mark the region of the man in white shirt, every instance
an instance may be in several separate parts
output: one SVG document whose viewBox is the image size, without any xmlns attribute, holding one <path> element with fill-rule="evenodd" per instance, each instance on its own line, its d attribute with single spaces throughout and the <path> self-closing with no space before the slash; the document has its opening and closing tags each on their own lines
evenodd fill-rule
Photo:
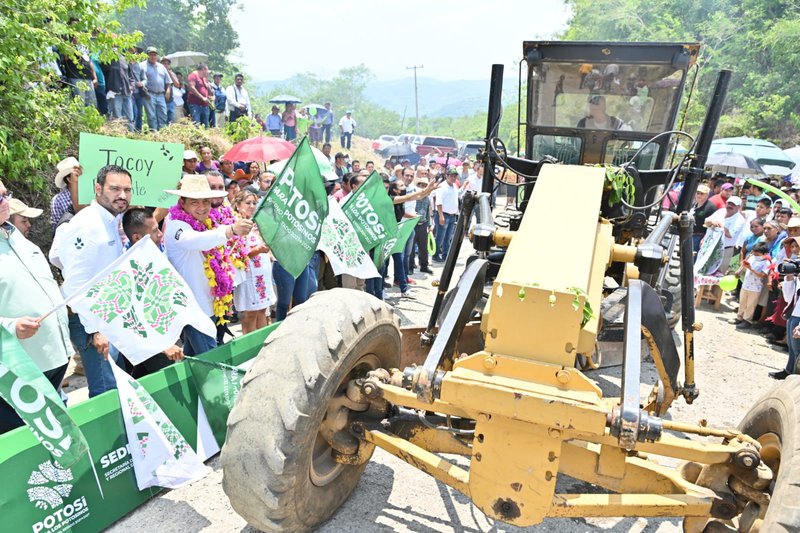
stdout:
<svg viewBox="0 0 800 533">
<path fill-rule="evenodd" d="M 225 244 L 234 235 L 245 235 L 252 229 L 253 221 L 246 219 L 239 219 L 232 225 L 223 225 L 202 231 L 198 231 L 185 221 L 176 219 L 171 214 L 167 217 L 164 239 L 168 259 L 190 287 L 199 305 L 208 316 L 215 320 L 213 305 L 214 298 L 204 267 L 204 253 Z M 185 175 L 181 180 L 179 190 L 165 191 L 179 197 L 178 204 L 182 212 L 201 224 L 204 228 L 212 207 L 212 199 L 221 199 L 228 195 L 225 190 L 212 190 L 206 177 L 201 175 Z M 188 356 L 196 355 L 209 351 L 217 346 L 217 340 L 200 332 L 191 326 L 186 326 L 182 334 L 184 354 Z"/>
<path fill-rule="evenodd" d="M 436 205 L 437 213 L 435 217 L 438 222 L 438 229 L 436 237 L 436 253 L 432 259 L 437 262 L 443 262 L 447 256 L 454 233 L 459 211 L 459 190 L 455 183 L 458 176 L 458 171 L 454 166 L 447 171 L 445 181 L 439 188 L 436 193 Z"/>
<path fill-rule="evenodd" d="M 351 149 L 351 141 L 352 135 L 356 126 L 356 122 L 352 117 L 352 112 L 348 110 L 345 117 L 342 117 L 339 122 L 340 132 L 340 143 L 342 148 Z"/>
<path fill-rule="evenodd" d="M 64 280 L 62 291 L 66 297 L 72 296 L 99 272 L 118 258 L 124 251 L 119 229 L 121 216 L 127 209 L 132 195 L 132 181 L 130 173 L 124 168 L 114 165 L 107 165 L 98 172 L 95 187 L 95 200 L 86 208 L 77 213 L 69 223 L 59 228 L 58 250 L 55 254 L 61 267 Z M 109 356 L 115 364 L 119 362 L 120 354 L 99 331 L 89 330 L 77 314 L 72 314 L 69 319 L 70 339 L 80 353 L 86 374 L 90 398 L 117 387 L 110 365 Z"/>
<path fill-rule="evenodd" d="M 226 103 L 229 115 L 228 119 L 231 123 L 243 116 L 247 116 L 250 111 L 250 101 L 248 92 L 243 86 L 243 75 L 239 73 L 235 75 L 234 85 L 230 86 L 226 89 Z"/>
<path fill-rule="evenodd" d="M 726 207 L 718 210 L 713 214 L 707 218 L 704 224 L 707 228 L 721 228 L 724 232 L 722 240 L 724 249 L 721 269 L 724 273 L 727 269 L 740 236 L 744 230 L 747 222 L 740 212 L 742 202 L 740 197 L 732 196 L 727 199 Z"/>
</svg>

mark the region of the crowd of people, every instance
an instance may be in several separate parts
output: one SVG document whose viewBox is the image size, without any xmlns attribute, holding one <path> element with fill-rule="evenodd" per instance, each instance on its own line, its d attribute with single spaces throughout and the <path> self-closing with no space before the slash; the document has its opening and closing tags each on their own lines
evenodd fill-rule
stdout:
<svg viewBox="0 0 800 533">
<path fill-rule="evenodd" d="M 95 106 L 102 115 L 124 121 L 129 130 L 140 132 L 145 124 L 149 130 L 156 131 L 185 117 L 204 127 L 221 127 L 244 116 L 251 117 L 265 133 L 291 141 L 306 135 L 314 145 L 330 142 L 334 124 L 338 125 L 341 147 L 348 150 L 357 124 L 350 109 L 336 122 L 331 102 L 326 102 L 323 107 L 312 105 L 298 108 L 295 102 L 285 102 L 283 111 L 275 104 L 265 119 L 260 113 L 254 113 L 249 93 L 245 87 L 243 74 L 235 73 L 232 85 L 223 84 L 224 74 L 211 71 L 206 63 L 197 63 L 185 76 L 183 71 L 172 68 L 172 59 L 166 55 L 159 57 L 159 50 L 152 46 L 144 50 L 137 48 L 136 53 L 146 53 L 147 60 L 131 63 L 121 53 L 118 59 L 102 63 L 99 57 L 85 49 L 80 56 L 62 55 L 53 67 L 74 96 L 81 97 L 86 106 Z"/>
<path fill-rule="evenodd" d="M 745 183 L 737 185 L 735 179 L 720 175 L 697 188 L 694 208 L 694 249 L 696 253 L 696 268 L 701 275 L 721 279 L 725 276 L 735 276 L 737 285 L 732 297 L 738 302 L 737 316 L 730 321 L 739 330 L 763 335 L 777 349 L 790 353 L 784 370 L 769 373 L 774 379 L 783 379 L 795 372 L 795 364 L 800 352 L 800 306 L 795 275 L 787 272 L 785 265 L 800 262 L 800 218 L 787 200 L 774 193 L 767 194 L 763 188 L 755 184 Z M 777 182 L 774 187 L 780 187 L 787 196 L 795 201 L 800 200 L 800 186 Z"/>
<path fill-rule="evenodd" d="M 0 182 L 0 298 L 3 310 L 0 324 L 14 334 L 54 388 L 60 391 L 70 358 L 76 354 L 87 379 L 89 398 L 116 387 L 110 364 L 118 364 L 137 378 L 152 373 L 188 356 L 204 353 L 224 342 L 231 332 L 227 324 L 238 319 L 245 334 L 285 318 L 291 308 L 306 301 L 314 292 L 338 287 L 363 290 L 383 301 L 385 288 L 398 288 L 393 298 L 412 298 L 413 274 L 432 275 L 431 262 L 442 262 L 447 257 L 458 213 L 460 196 L 467 190 L 480 190 L 481 168 L 473 172 L 469 163 L 448 169 L 424 158 L 414 167 L 408 161 L 395 165 L 390 161 L 377 170 L 374 161 L 350 161 L 342 152 L 331 156 L 329 142 L 322 151 L 333 159 L 337 179 L 324 182 L 330 198 L 343 204 L 376 169 L 394 205 L 396 220 L 419 217 L 405 247 L 381 265 L 379 278 L 363 280 L 346 275 L 335 276 L 323 252 L 317 251 L 301 274 L 294 278 L 275 258 L 252 220 L 259 200 L 267 194 L 277 177 L 270 169 L 262 170 L 259 162 L 216 159 L 209 147 L 184 152 L 182 175 L 177 188 L 165 191 L 175 197 L 175 204 L 168 209 L 132 206 L 132 177 L 126 169 L 111 165 L 102 168 L 96 176 L 86 176 L 79 161 L 71 156 L 58 163 L 54 181 L 59 191 L 50 202 L 50 223 L 53 239 L 47 255 L 30 238 L 31 219 L 41 216 L 44 210 L 27 206 Z M 62 309 L 46 314 L 146 236 L 156 243 L 189 286 L 201 310 L 217 324 L 217 337 L 212 337 L 191 326 L 185 327 L 177 344 L 138 365 L 131 365 L 106 337 L 75 312 Z M 22 425 L 22 421 L 8 405 L 0 402 L 0 432 Z M 90 178 L 94 185 L 94 198 L 87 206 L 78 202 L 78 183 Z M 58 270 L 64 282 L 59 286 L 49 266 Z M 435 237 L 436 251 L 432 258 L 427 253 Z M 392 284 L 388 282 L 389 265 L 393 268 Z"/>
</svg>

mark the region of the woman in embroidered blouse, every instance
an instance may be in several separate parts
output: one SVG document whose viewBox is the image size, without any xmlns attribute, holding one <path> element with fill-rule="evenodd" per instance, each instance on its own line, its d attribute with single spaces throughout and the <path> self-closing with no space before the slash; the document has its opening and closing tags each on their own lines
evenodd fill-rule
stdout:
<svg viewBox="0 0 800 533">
<path fill-rule="evenodd" d="M 234 305 L 241 317 L 242 330 L 245 334 L 264 327 L 270 323 L 269 316 L 269 307 L 277 301 L 273 287 L 271 256 L 255 224 L 252 230 L 245 236 L 246 244 L 250 249 L 245 280 L 234 289 Z M 258 201 L 258 196 L 253 192 L 246 190 L 238 193 L 233 202 L 233 207 L 239 217 L 249 219 L 253 217 Z"/>
</svg>

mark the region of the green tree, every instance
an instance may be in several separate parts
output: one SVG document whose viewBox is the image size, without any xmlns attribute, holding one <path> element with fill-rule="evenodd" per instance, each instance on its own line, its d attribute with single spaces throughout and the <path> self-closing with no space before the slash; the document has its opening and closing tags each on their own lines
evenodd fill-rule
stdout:
<svg viewBox="0 0 800 533">
<path fill-rule="evenodd" d="M 135 6 L 121 13 L 118 17 L 122 27 L 130 31 L 139 31 L 143 33 L 142 47 L 156 46 L 163 55 L 178 51 L 194 51 L 208 54 L 210 67 L 218 71 L 232 72 L 234 66 L 228 61 L 229 54 L 239 45 L 238 34 L 231 24 L 229 16 L 231 9 L 236 8 L 236 0 L 149 0 L 144 4 Z"/>
</svg>

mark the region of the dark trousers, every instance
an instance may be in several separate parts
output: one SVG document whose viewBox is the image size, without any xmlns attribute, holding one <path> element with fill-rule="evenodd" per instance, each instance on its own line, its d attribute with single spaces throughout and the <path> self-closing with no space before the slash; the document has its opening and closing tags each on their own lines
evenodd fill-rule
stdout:
<svg viewBox="0 0 800 533">
<path fill-rule="evenodd" d="M 428 244 L 428 224 L 418 224 L 415 228 L 413 239 L 419 255 L 419 269 L 426 269 L 429 267 Z M 413 255 L 412 253 L 411 260 L 413 264 Z"/>
<path fill-rule="evenodd" d="M 340 137 L 340 143 L 342 148 L 350 149 L 351 147 L 351 143 L 352 133 L 342 133 Z"/>
<path fill-rule="evenodd" d="M 322 130 L 325 144 L 326 143 L 330 143 L 331 135 L 331 130 L 332 124 L 322 124 Z"/>
<path fill-rule="evenodd" d="M 174 363 L 163 353 L 159 353 L 137 365 L 132 367 L 131 376 L 136 379 L 149 375 L 169 366 Z"/>
<path fill-rule="evenodd" d="M 24 425 L 23 421 L 12 407 L 0 398 L 0 434 L 4 433 L 11 430 Z M 62 366 L 42 373 L 57 391 L 60 387 L 61 383 L 67 370 L 68 364 Z"/>
</svg>

